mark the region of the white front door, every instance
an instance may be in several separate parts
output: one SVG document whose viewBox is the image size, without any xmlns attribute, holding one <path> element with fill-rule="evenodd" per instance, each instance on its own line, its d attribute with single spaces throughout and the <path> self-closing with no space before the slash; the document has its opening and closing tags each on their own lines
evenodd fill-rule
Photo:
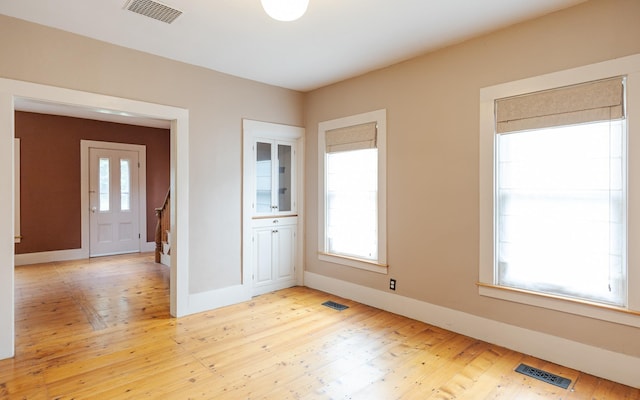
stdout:
<svg viewBox="0 0 640 400">
<path fill-rule="evenodd" d="M 105 255 L 127 253 L 140 251 L 139 207 L 138 178 L 139 170 L 138 155 L 136 151 L 89 148 L 89 173 L 90 239 L 90 257 Z"/>
</svg>

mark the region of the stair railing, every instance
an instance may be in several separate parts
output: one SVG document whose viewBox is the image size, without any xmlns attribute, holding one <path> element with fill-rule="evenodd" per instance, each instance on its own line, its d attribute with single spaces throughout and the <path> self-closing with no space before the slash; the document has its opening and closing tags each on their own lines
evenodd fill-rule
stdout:
<svg viewBox="0 0 640 400">
<path fill-rule="evenodd" d="M 155 252 L 155 262 L 160 264 L 163 251 L 163 244 L 168 242 L 167 232 L 170 230 L 170 190 L 168 190 L 162 207 L 156 208 L 155 212 L 157 219 L 155 238 L 156 247 Z"/>
</svg>

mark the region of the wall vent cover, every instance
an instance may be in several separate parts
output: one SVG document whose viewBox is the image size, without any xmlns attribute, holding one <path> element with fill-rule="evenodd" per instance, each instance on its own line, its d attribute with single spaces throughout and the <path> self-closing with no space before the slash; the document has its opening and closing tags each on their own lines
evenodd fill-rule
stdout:
<svg viewBox="0 0 640 400">
<path fill-rule="evenodd" d="M 150 0 L 128 0 L 125 4 L 124 8 L 127 10 L 170 24 L 183 13 L 181 11 L 156 1 Z"/>
<path fill-rule="evenodd" d="M 524 364 L 520 364 L 515 371 L 553 385 L 566 389 L 570 386 L 571 380 L 559 376 Z"/>
</svg>

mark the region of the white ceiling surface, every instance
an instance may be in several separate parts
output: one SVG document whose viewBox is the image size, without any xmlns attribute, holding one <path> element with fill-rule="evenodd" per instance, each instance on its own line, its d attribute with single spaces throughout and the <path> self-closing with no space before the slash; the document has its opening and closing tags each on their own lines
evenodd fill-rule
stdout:
<svg viewBox="0 0 640 400">
<path fill-rule="evenodd" d="M 399 62 L 416 56 L 478 35 L 580 3 L 586 0 L 310 0 L 307 13 L 295 22 L 281 22 L 273 20 L 265 14 L 259 0 L 166 0 L 161 2 L 184 12 L 171 25 L 125 10 L 126 0 L 0 0 L 0 13 L 107 42 L 248 79 L 300 91 L 308 91 Z"/>
</svg>

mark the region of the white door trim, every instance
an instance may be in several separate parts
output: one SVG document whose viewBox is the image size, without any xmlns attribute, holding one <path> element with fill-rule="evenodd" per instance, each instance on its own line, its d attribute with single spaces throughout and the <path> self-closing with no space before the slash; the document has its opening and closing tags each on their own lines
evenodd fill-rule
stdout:
<svg viewBox="0 0 640 400">
<path fill-rule="evenodd" d="M 9 222 L 0 226 L 0 299 L 0 359 L 12 357 L 15 353 L 14 245 L 13 241 L 14 195 L 14 133 L 15 98 L 24 98 L 100 111 L 121 113 L 171 121 L 170 145 L 171 149 L 170 186 L 172 194 L 171 199 L 171 220 L 172 242 L 170 284 L 170 310 L 172 315 L 178 317 L 189 313 L 189 162 L 189 110 L 181 108 L 74 90 L 22 81 L 0 78 L 0 187 L 6 190 L 0 190 L 0 220 Z"/>
<path fill-rule="evenodd" d="M 14 243 L 21 243 L 21 238 L 20 231 L 21 233 L 20 204 L 20 138 L 15 138 L 14 141 L 14 189 L 14 210 L 15 208 L 14 217 Z"/>
<path fill-rule="evenodd" d="M 140 232 L 139 245 L 140 252 L 145 248 L 147 224 L 146 210 L 146 146 L 140 145 L 110 142 L 87 140 L 81 140 L 81 159 L 80 163 L 81 179 L 81 248 L 82 254 L 86 254 L 87 259 L 90 255 L 90 221 L 89 190 L 89 149 L 94 148 L 101 149 L 134 151 L 138 153 L 138 161 L 140 165 L 138 177 L 139 205 L 139 228 Z"/>
</svg>

